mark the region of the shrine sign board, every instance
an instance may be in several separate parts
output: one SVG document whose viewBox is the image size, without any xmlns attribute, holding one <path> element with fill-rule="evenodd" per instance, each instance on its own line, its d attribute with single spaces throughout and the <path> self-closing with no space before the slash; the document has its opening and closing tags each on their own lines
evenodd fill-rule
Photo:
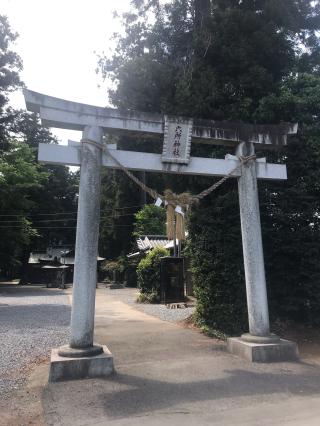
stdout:
<svg viewBox="0 0 320 426">
<path fill-rule="evenodd" d="M 193 120 L 188 118 L 174 117 L 165 115 L 164 140 L 162 158 L 162 162 L 188 164 L 190 158 L 191 140 L 192 134 Z"/>
</svg>

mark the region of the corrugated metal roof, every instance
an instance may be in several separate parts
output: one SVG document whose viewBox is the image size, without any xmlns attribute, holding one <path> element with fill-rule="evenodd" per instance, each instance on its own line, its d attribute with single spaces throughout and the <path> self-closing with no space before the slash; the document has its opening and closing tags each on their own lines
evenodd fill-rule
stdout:
<svg viewBox="0 0 320 426">
<path fill-rule="evenodd" d="M 140 252 L 137 252 L 129 254 L 125 257 L 129 258 L 131 258 L 138 257 L 140 254 Z"/>
<path fill-rule="evenodd" d="M 28 263 L 31 264 L 38 264 L 41 262 L 39 261 L 46 262 L 53 262 L 54 258 L 55 257 L 49 256 L 45 253 L 41 253 L 37 252 L 39 253 L 30 253 L 30 255 Z M 75 263 L 75 259 L 74 256 L 70 257 L 66 256 L 62 257 L 62 256 L 57 259 L 61 264 L 73 265 Z M 97 256 L 97 261 L 101 261 L 106 259 L 105 258 Z"/>
<path fill-rule="evenodd" d="M 164 247 L 167 249 L 174 248 L 174 240 L 170 240 Z M 176 244 L 178 247 L 179 242 L 178 238 L 177 240 L 176 238 Z"/>
<path fill-rule="evenodd" d="M 60 263 L 64 264 L 71 265 L 75 264 L 75 258 L 73 257 L 62 257 L 61 256 Z M 106 259 L 105 258 L 97 256 L 97 261 L 101 261 Z"/>
<path fill-rule="evenodd" d="M 141 251 L 145 251 L 158 247 L 165 247 L 169 242 L 169 241 L 166 236 L 157 235 L 151 236 L 153 235 L 147 236 L 148 235 L 144 236 L 141 236 L 141 237 L 137 239 L 137 245 L 139 250 Z"/>
<path fill-rule="evenodd" d="M 41 258 L 47 255 L 45 254 L 47 253 L 30 253 L 30 255 L 28 263 L 33 264 L 38 264 L 40 263 L 39 258 Z"/>
<path fill-rule="evenodd" d="M 52 270 L 51 269 L 55 270 L 62 269 L 67 269 L 70 267 L 66 265 L 53 266 L 51 265 L 45 265 L 41 267 L 43 268 L 41 269 L 48 269 Z"/>
</svg>

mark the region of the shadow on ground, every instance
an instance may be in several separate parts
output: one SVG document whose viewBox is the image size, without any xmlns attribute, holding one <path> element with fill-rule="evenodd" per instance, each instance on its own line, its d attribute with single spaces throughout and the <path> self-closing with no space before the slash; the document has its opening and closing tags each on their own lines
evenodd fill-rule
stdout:
<svg viewBox="0 0 320 426">
<path fill-rule="evenodd" d="M 25 297 L 35 297 L 44 296 L 48 297 L 53 296 L 65 295 L 62 289 L 55 288 L 49 289 L 43 284 L 28 286 L 13 285 L 3 284 L 0 283 L 0 297 L 18 297 L 16 298 Z"/>
<path fill-rule="evenodd" d="M 107 380 L 93 380 L 73 382 L 66 384 L 54 384 L 47 387 L 43 394 L 43 406 L 47 405 L 49 400 L 54 399 L 59 406 L 78 405 L 81 398 L 83 403 L 81 409 L 90 410 L 102 409 L 106 418 L 115 419 L 138 417 L 152 412 L 167 411 L 172 412 L 172 408 L 176 407 L 179 412 L 188 411 L 187 407 L 191 404 L 205 402 L 206 407 L 209 403 L 208 412 L 212 411 L 221 406 L 221 400 L 226 400 L 228 405 L 247 398 L 257 400 L 269 399 L 268 397 L 285 399 L 292 396 L 319 396 L 320 390 L 320 369 L 314 367 L 309 373 L 299 375 L 287 373 L 279 374 L 255 372 L 239 369 L 223 371 L 223 378 L 177 383 L 167 380 L 155 380 L 142 377 L 124 374 L 115 374 Z M 85 401 L 81 397 L 81 393 L 86 395 Z M 78 395 L 80 400 L 75 401 Z"/>
</svg>

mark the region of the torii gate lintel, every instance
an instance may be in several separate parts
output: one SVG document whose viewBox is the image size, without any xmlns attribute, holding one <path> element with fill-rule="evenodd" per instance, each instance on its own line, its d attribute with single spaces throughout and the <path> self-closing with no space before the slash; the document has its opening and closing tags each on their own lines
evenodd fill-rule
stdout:
<svg viewBox="0 0 320 426">
<path fill-rule="evenodd" d="M 128 133 L 156 135 L 160 136 L 164 134 L 165 116 L 157 113 L 130 111 L 121 111 L 116 109 L 99 107 L 65 100 L 45 95 L 25 89 L 24 93 L 27 109 L 40 114 L 42 125 L 71 130 L 83 131 L 86 126 L 97 126 L 102 127 L 105 133 Z M 264 149 L 280 147 L 287 145 L 287 136 L 297 132 L 297 123 L 282 123 L 278 125 L 258 125 L 235 122 L 194 119 L 192 130 L 192 141 L 202 143 L 232 146 L 236 147 L 238 143 L 245 141 L 257 144 Z"/>
</svg>

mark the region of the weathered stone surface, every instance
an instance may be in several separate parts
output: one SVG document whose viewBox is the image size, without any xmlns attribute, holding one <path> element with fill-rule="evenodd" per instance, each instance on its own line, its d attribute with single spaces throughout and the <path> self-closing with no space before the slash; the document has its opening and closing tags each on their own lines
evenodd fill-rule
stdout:
<svg viewBox="0 0 320 426">
<path fill-rule="evenodd" d="M 99 126 L 109 133 L 123 133 L 132 132 L 155 135 L 164 134 L 164 118 L 162 114 L 150 113 L 135 111 L 120 111 L 115 109 L 98 107 L 65 100 L 45 95 L 28 90 L 23 90 L 28 111 L 40 113 L 42 124 L 46 126 L 75 130 L 83 130 L 85 126 Z M 204 120 L 196 119 L 192 129 L 192 137 L 195 142 L 234 146 L 243 141 L 252 142 L 262 147 L 275 147 L 287 144 L 287 135 L 297 133 L 297 124 L 287 123 L 282 123 L 278 125 L 260 125 L 246 124 L 239 122 Z M 182 117 L 175 117 L 181 120 L 186 119 Z"/>
<path fill-rule="evenodd" d="M 137 171 L 146 171 L 172 174 L 176 173 L 188 175 L 211 176 L 223 176 L 230 173 L 239 163 L 238 159 L 234 156 L 229 156 L 225 159 L 216 159 L 200 157 L 191 157 L 189 165 L 162 163 L 162 158 L 161 154 L 157 154 L 119 150 L 112 150 L 112 156 L 116 158 L 123 166 L 130 170 Z M 56 164 L 61 164 L 73 166 L 77 166 L 81 165 L 81 155 L 80 143 L 74 143 L 69 146 L 39 143 L 38 160 L 43 163 Z M 256 168 L 257 178 L 267 180 L 287 180 L 287 175 L 286 164 L 276 164 L 257 161 Z M 103 152 L 102 159 L 102 165 L 108 168 L 117 169 L 121 167 L 105 152 Z M 231 174 L 235 178 L 241 175 L 240 169 Z"/>
<path fill-rule="evenodd" d="M 50 371 L 49 376 L 49 382 L 54 382 L 68 380 L 72 380 L 107 376 L 113 373 L 114 369 L 113 356 L 106 346 L 103 346 L 103 353 L 99 355 L 86 357 L 74 357 L 67 358 L 59 355 L 59 348 L 53 349 L 51 355 Z"/>
<path fill-rule="evenodd" d="M 256 336 L 249 333 L 244 333 L 246 334 L 242 334 L 241 337 L 242 341 L 245 341 L 251 343 L 268 344 L 273 343 L 277 343 L 280 341 L 280 337 L 272 333 L 266 336 Z"/>
<path fill-rule="evenodd" d="M 99 355 L 104 352 L 103 351 L 103 347 L 99 345 L 93 345 L 88 347 L 82 348 L 73 348 L 69 346 L 71 345 L 65 345 L 61 347 L 60 347 L 58 351 L 59 356 L 70 358 L 79 358 L 86 357 L 90 356 L 90 357 Z"/>
<path fill-rule="evenodd" d="M 86 127 L 83 136 L 84 140 L 90 139 L 96 142 L 97 146 L 89 143 L 83 142 L 81 152 L 81 163 L 79 193 L 75 257 L 74 277 L 71 322 L 71 331 L 70 346 L 73 348 L 81 348 L 91 347 L 93 343 L 95 300 L 95 295 L 97 279 L 97 264 L 100 210 L 101 163 L 101 150 L 98 146 L 102 141 L 102 129 L 94 127 Z"/>
<path fill-rule="evenodd" d="M 298 347 L 296 343 L 287 340 L 281 339 L 276 343 L 265 344 L 259 343 L 252 343 L 244 341 L 240 338 L 227 338 L 227 348 L 228 352 L 239 356 L 252 362 L 262 362 L 266 363 L 273 362 L 296 361 L 299 359 Z"/>
<path fill-rule="evenodd" d="M 239 199 L 243 252 L 245 274 L 249 324 L 249 331 L 251 335 L 258 336 L 269 336 L 270 332 L 269 325 L 269 319 L 267 295 L 262 240 L 257 181 L 256 164 L 254 158 L 242 165 L 241 176 L 238 180 Z M 254 148 L 253 144 L 245 144 L 243 143 L 238 146 L 237 153 L 240 156 L 249 156 L 254 154 Z"/>
</svg>

